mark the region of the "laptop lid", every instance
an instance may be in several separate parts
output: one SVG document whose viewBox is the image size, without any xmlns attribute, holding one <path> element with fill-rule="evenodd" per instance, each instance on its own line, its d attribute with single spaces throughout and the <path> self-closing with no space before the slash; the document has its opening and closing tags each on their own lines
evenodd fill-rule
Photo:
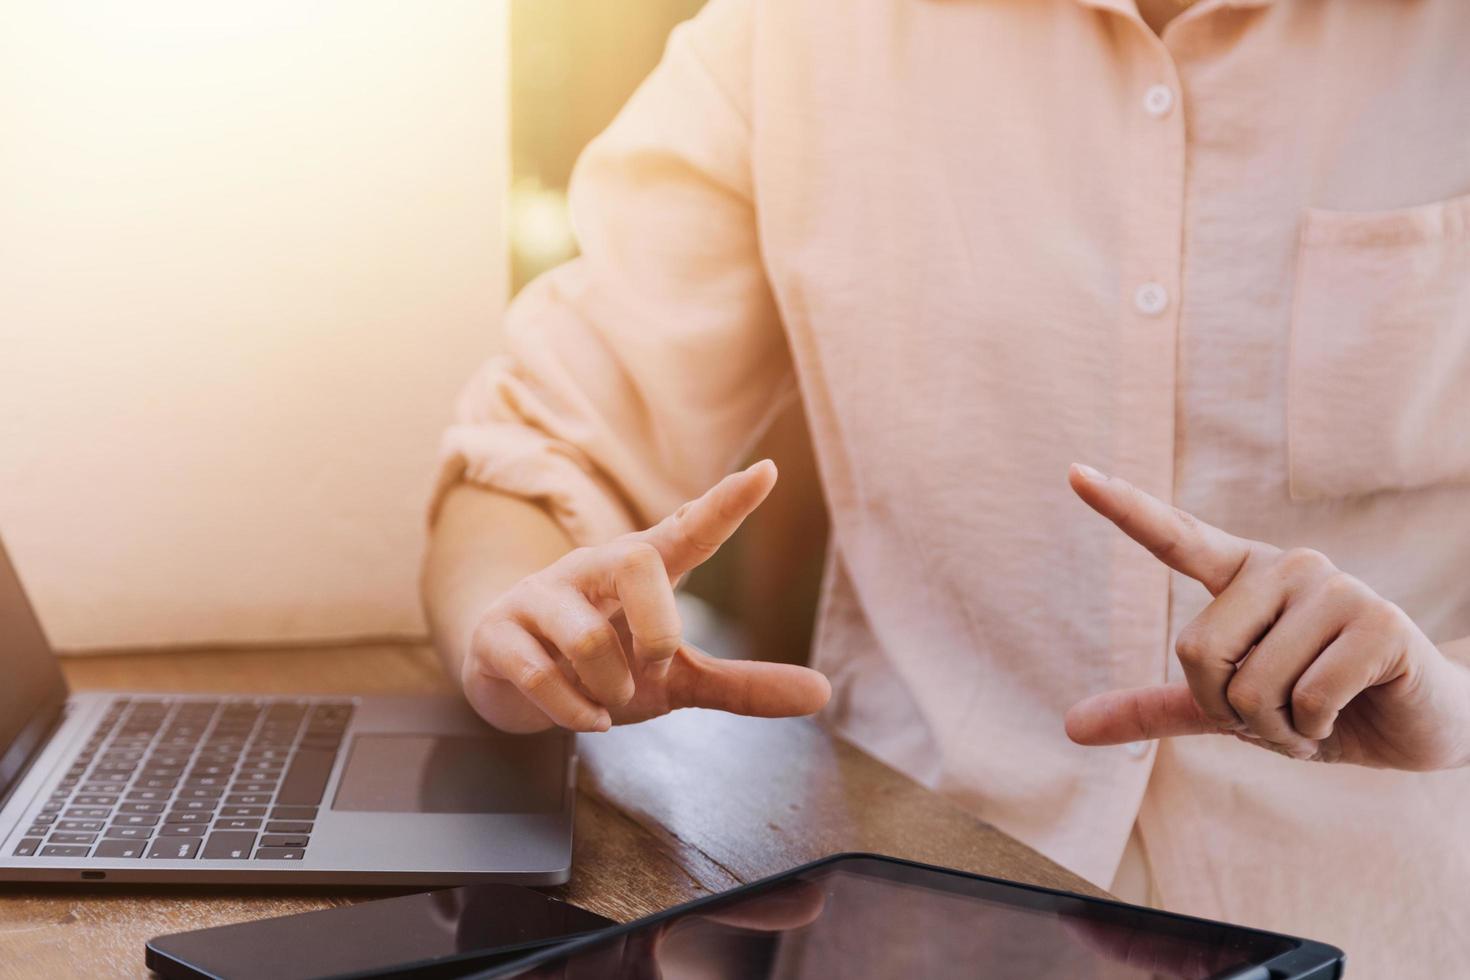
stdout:
<svg viewBox="0 0 1470 980">
<path fill-rule="evenodd" d="M 56 722 L 66 701 L 68 689 L 62 672 L 4 547 L 0 540 L 0 671 L 0 766 L 0 802 L 5 799 Z"/>
</svg>

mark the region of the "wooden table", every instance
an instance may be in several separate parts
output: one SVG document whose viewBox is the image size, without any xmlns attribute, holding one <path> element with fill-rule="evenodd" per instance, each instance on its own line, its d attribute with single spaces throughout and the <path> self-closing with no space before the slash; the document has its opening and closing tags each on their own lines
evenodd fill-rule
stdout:
<svg viewBox="0 0 1470 980">
<path fill-rule="evenodd" d="M 618 920 L 627 920 L 842 850 L 869 850 L 1098 895 L 1093 886 L 806 720 L 758 721 L 712 712 L 690 711 L 582 740 L 573 878 L 551 893 Z M 78 886 L 0 885 L 0 977 L 143 975 L 143 943 L 153 935 L 315 909 L 399 893 L 383 889 L 251 889 L 208 886 Z M 365 646 L 331 649 L 118 655 L 67 660 L 66 671 L 73 688 L 234 693 L 430 693 L 450 690 L 430 651 L 417 646 Z"/>
</svg>

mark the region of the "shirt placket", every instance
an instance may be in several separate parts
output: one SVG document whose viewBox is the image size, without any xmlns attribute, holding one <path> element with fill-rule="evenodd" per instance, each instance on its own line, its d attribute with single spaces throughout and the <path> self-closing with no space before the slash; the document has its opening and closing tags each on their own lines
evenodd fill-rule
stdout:
<svg viewBox="0 0 1470 980">
<path fill-rule="evenodd" d="M 1119 270 L 1121 359 L 1116 455 L 1118 474 L 1165 501 L 1173 499 L 1176 455 L 1175 429 L 1179 395 L 1178 354 L 1182 294 L 1186 149 L 1185 104 L 1176 65 L 1164 43 L 1141 22 L 1135 22 L 1138 32 L 1128 71 L 1130 103 L 1123 112 L 1127 159 Z M 1124 641 L 1114 646 L 1118 686 L 1131 687 L 1163 683 L 1166 678 L 1169 630 L 1169 574 L 1166 568 L 1121 534 L 1114 540 L 1116 584 L 1114 636 Z M 1128 745 L 1127 750 L 1137 760 L 1151 759 L 1155 742 Z"/>
</svg>

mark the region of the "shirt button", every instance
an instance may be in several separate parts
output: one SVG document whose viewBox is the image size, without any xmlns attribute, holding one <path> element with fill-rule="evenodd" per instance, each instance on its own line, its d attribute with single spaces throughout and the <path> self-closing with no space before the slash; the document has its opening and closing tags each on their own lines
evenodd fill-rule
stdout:
<svg viewBox="0 0 1470 980">
<path fill-rule="evenodd" d="M 1146 112 L 1152 117 L 1161 118 L 1168 114 L 1174 105 L 1174 93 L 1167 85 L 1155 84 L 1147 89 L 1144 96 L 1143 105 Z"/>
<path fill-rule="evenodd" d="M 1146 282 L 1138 287 L 1134 295 L 1134 306 L 1142 314 L 1149 316 L 1156 316 L 1162 313 L 1168 306 L 1169 298 L 1167 291 L 1161 284 L 1154 282 Z"/>
<path fill-rule="evenodd" d="M 1126 749 L 1131 756 L 1136 759 L 1141 759 L 1147 756 L 1150 750 L 1151 743 L 1147 741 L 1136 741 L 1127 744 Z"/>
</svg>

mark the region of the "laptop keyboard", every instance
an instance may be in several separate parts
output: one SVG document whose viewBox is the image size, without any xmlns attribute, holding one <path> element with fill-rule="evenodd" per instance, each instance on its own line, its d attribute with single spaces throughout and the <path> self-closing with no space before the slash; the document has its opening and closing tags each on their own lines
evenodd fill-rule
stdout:
<svg viewBox="0 0 1470 980">
<path fill-rule="evenodd" d="M 305 855 L 328 779 L 354 707 L 348 701 L 210 700 L 117 698 L 113 702 L 12 853 L 19 857 L 209 859 L 271 862 L 301 860 Z"/>
</svg>

